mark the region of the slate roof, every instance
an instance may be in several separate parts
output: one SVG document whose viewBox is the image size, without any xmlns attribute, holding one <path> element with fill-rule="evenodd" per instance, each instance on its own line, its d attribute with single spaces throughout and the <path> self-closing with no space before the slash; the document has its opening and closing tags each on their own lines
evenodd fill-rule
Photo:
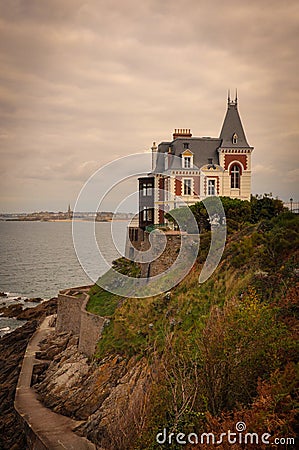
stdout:
<svg viewBox="0 0 299 450">
<path fill-rule="evenodd" d="M 157 172 L 163 172 L 165 169 L 164 164 L 165 158 L 164 154 L 168 152 L 169 147 L 171 147 L 171 155 L 169 158 L 168 169 L 182 169 L 181 161 L 171 157 L 174 155 L 179 158 L 185 150 L 184 145 L 186 143 L 190 144 L 188 150 L 193 153 L 193 163 L 197 169 L 208 163 L 208 159 L 213 159 L 213 163 L 218 164 L 219 160 L 218 149 L 221 143 L 221 139 L 215 138 L 201 138 L 196 137 L 192 138 L 177 138 L 173 141 L 159 144 L 158 149 L 156 169 Z"/>
<path fill-rule="evenodd" d="M 202 167 L 202 166 L 207 164 L 209 159 L 212 159 L 214 164 L 219 164 L 219 157 L 218 148 L 251 148 L 248 143 L 245 134 L 241 121 L 237 106 L 237 100 L 233 101 L 229 100 L 227 110 L 219 138 L 205 137 L 193 137 L 189 138 L 183 137 L 178 137 L 172 141 L 162 142 L 158 145 L 156 164 L 156 168 L 154 172 L 163 173 L 163 171 L 167 169 L 165 166 L 165 153 L 169 153 L 169 147 L 171 150 L 171 154 L 181 158 L 182 153 L 186 150 L 183 144 L 188 143 L 188 148 L 193 154 L 193 163 L 197 169 Z M 168 169 L 182 169 L 181 161 L 175 161 L 171 156 L 167 158 L 168 162 Z M 233 144 L 233 135 L 237 134 L 237 142 Z"/>
<path fill-rule="evenodd" d="M 246 148 L 250 147 L 247 141 L 238 110 L 237 105 L 237 101 L 231 102 L 229 100 L 227 110 L 220 135 L 222 141 L 221 148 Z M 232 139 L 235 132 L 237 135 L 237 143 L 233 144 Z"/>
</svg>

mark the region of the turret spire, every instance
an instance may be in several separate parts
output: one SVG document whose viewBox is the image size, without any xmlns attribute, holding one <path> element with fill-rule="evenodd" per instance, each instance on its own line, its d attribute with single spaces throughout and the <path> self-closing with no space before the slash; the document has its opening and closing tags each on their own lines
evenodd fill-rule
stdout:
<svg viewBox="0 0 299 450">
<path fill-rule="evenodd" d="M 221 131 L 220 136 L 222 140 L 221 147 L 227 148 L 231 148 L 233 144 L 238 144 L 238 148 L 247 148 L 249 147 L 242 124 L 237 105 L 238 98 L 236 89 L 235 101 L 230 98 L 230 91 L 228 97 L 228 106 L 227 110 Z"/>
</svg>

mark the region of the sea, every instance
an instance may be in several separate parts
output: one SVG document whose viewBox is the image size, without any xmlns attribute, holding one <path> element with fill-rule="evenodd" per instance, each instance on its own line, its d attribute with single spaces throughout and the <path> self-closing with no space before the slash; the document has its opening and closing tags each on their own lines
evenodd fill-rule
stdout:
<svg viewBox="0 0 299 450">
<path fill-rule="evenodd" d="M 85 258 L 89 268 L 86 274 L 86 264 L 83 259 L 83 268 L 79 262 L 73 242 L 72 227 L 72 222 L 52 222 L 0 221 L 0 307 L 18 303 L 22 304 L 23 308 L 37 306 L 36 302 L 27 300 L 37 298 L 48 299 L 56 296 L 60 290 L 72 287 L 93 284 L 95 279 L 107 271 L 107 264 L 111 265 L 112 261 L 124 255 L 127 227 L 128 223 L 124 221 L 104 222 L 96 222 L 82 221 L 76 224 L 81 245 L 85 250 Z M 24 323 L 15 319 L 2 317 L 0 312 L 0 337 L 12 331 Z M 84 241 L 84 236 L 90 236 L 91 226 L 94 231 L 95 236 L 103 257 L 94 259 L 93 242 Z"/>
</svg>

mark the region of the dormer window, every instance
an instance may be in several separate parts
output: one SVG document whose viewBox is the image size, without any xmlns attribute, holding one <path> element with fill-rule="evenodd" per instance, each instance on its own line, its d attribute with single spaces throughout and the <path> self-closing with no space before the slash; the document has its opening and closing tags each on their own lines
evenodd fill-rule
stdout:
<svg viewBox="0 0 299 450">
<path fill-rule="evenodd" d="M 184 159 L 184 168 L 191 168 L 191 157 L 189 156 L 185 156 Z"/>
<path fill-rule="evenodd" d="M 235 133 L 234 133 L 232 138 L 232 142 L 233 144 L 237 144 L 238 138 L 237 134 Z"/>
<path fill-rule="evenodd" d="M 193 153 L 189 150 L 185 150 L 182 154 L 182 168 L 189 169 L 193 168 Z"/>
</svg>

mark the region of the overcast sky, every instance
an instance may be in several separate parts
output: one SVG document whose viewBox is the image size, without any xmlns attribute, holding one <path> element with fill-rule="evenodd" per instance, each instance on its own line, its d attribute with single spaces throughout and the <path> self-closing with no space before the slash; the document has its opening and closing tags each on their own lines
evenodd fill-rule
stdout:
<svg viewBox="0 0 299 450">
<path fill-rule="evenodd" d="M 174 128 L 191 128 L 194 136 L 219 136 L 226 109 L 227 89 L 238 87 L 239 109 L 249 144 L 255 147 L 253 155 L 253 193 L 271 192 L 287 201 L 291 197 L 298 201 L 299 81 L 299 2 L 295 0 L 208 0 L 93 0 L 0 0 L 0 102 L 1 192 L 0 211 L 66 210 L 69 202 L 73 205 L 82 186 L 91 174 L 104 164 L 119 157 L 148 150 L 152 143 L 170 139 Z"/>
</svg>

